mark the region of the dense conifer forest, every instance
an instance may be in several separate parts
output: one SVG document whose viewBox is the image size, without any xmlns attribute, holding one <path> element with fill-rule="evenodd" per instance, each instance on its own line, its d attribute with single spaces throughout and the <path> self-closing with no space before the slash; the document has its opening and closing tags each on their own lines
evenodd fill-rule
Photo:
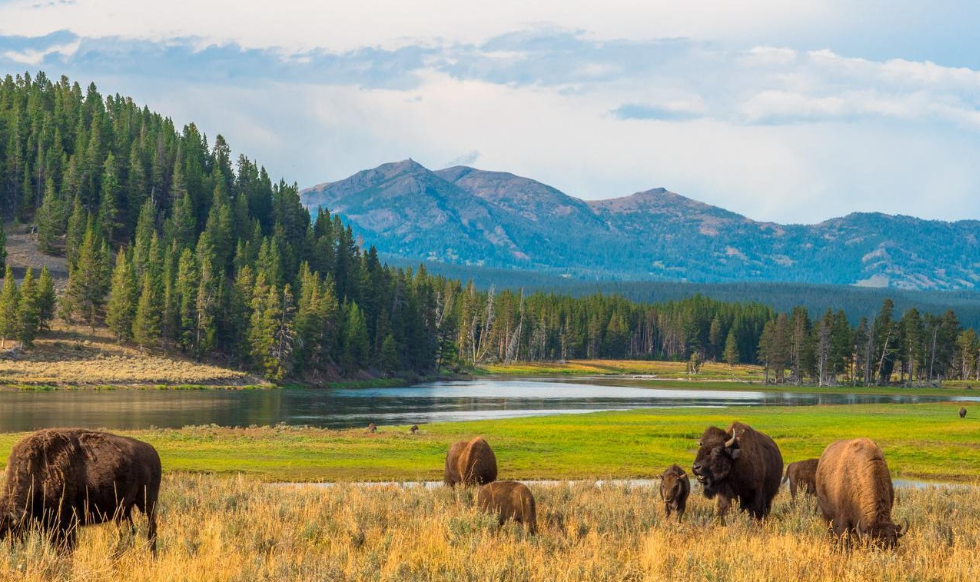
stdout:
<svg viewBox="0 0 980 582">
<path fill-rule="evenodd" d="M 425 375 L 491 361 L 554 360 L 577 358 L 662 358 L 689 361 L 692 372 L 705 360 L 763 363 L 772 381 L 877 383 L 897 379 L 908 382 L 977 377 L 980 341 L 973 329 L 963 329 L 952 310 L 941 316 L 923 315 L 913 308 L 897 315 L 887 299 L 877 316 L 852 324 L 843 311 L 811 313 L 801 307 L 782 314 L 760 304 L 716 301 L 699 295 L 662 303 L 643 303 L 597 294 L 580 298 L 542 292 L 479 290 L 472 284 L 429 274 L 425 268 L 396 268 L 383 264 L 374 248 L 362 249 L 353 230 L 324 208 L 312 216 L 301 204 L 297 185 L 272 178 L 263 166 L 243 155 L 233 158 L 231 147 L 220 134 L 209 140 L 193 123 L 178 129 L 171 120 L 119 95 L 102 95 L 93 84 L 85 89 L 63 77 L 55 83 L 42 74 L 7 76 L 0 85 L 0 211 L 8 228 L 34 229 L 41 252 L 67 257 L 68 277 L 56 305 L 52 274 L 28 272 L 17 285 L 9 268 L 0 295 L 0 337 L 28 346 L 55 316 L 86 326 L 108 325 L 120 342 L 131 342 L 143 349 L 168 349 L 253 370 L 272 380 L 355 377 L 367 371 L 387 375 Z M 0 231 L 0 261 L 5 257 Z"/>
</svg>

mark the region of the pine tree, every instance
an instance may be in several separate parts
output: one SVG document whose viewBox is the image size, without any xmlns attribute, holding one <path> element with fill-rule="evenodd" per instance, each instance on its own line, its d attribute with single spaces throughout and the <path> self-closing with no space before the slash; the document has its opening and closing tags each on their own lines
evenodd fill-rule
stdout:
<svg viewBox="0 0 980 582">
<path fill-rule="evenodd" d="M 124 251 L 120 250 L 117 255 L 115 266 L 112 276 L 108 301 L 106 307 L 106 323 L 118 340 L 122 341 L 132 339 L 133 325 L 138 298 L 136 284 L 129 262 Z"/>
<path fill-rule="evenodd" d="M 26 348 L 31 347 L 41 328 L 41 318 L 40 289 L 31 269 L 27 268 L 20 290 L 18 321 L 18 338 Z"/>
<path fill-rule="evenodd" d="M 42 204 L 36 215 L 38 244 L 42 252 L 53 255 L 61 246 L 61 237 L 65 235 L 68 217 L 67 212 L 67 207 L 63 199 L 57 193 L 53 179 L 47 178 L 45 192 Z"/>
<path fill-rule="evenodd" d="M 386 336 L 381 347 L 379 359 L 379 364 L 386 378 L 391 377 L 393 373 L 397 371 L 400 366 L 397 344 L 393 335 L 389 333 Z"/>
<path fill-rule="evenodd" d="M 56 295 L 54 281 L 48 269 L 45 265 L 41 271 L 38 281 L 38 298 L 40 325 L 41 329 L 46 330 L 50 329 L 50 322 L 54 318 L 56 302 Z"/>
<path fill-rule="evenodd" d="M 196 315 L 194 344 L 195 356 L 199 359 L 214 349 L 217 334 L 215 316 L 219 295 L 220 282 L 214 273 L 210 261 L 205 258 L 201 262 L 200 277 L 195 302 L 194 310 Z"/>
<path fill-rule="evenodd" d="M 76 195 L 73 200 L 72 211 L 69 217 L 67 226 L 65 244 L 65 255 L 70 265 L 74 264 L 77 259 L 77 255 L 84 239 L 89 221 L 89 214 L 82 204 L 80 196 Z"/>
<path fill-rule="evenodd" d="M 6 266 L 7 251 L 6 248 L 7 238 L 2 224 L 2 220 L 0 220 L 0 268 L 5 268 Z"/>
<path fill-rule="evenodd" d="M 352 302 L 347 305 L 344 326 L 344 333 L 343 350 L 341 358 L 341 366 L 348 377 L 352 376 L 359 370 L 364 369 L 367 365 L 367 359 L 370 353 L 370 345 L 366 325 L 364 320 L 363 313 L 356 303 Z"/>
<path fill-rule="evenodd" d="M 76 264 L 70 268 L 67 288 L 63 300 L 63 312 L 66 320 L 71 320 L 76 317 L 93 329 L 102 316 L 107 288 L 105 248 L 96 233 L 94 222 L 90 220 L 78 253 Z"/>
<path fill-rule="evenodd" d="M 147 347 L 159 341 L 160 335 L 160 318 L 161 308 L 158 290 L 155 285 L 152 277 L 149 273 L 145 273 L 142 278 L 141 290 L 134 318 L 132 333 L 134 339 L 139 346 L 141 351 Z"/>
<path fill-rule="evenodd" d="M 725 342 L 724 351 L 724 357 L 729 366 L 733 367 L 739 360 L 738 342 L 733 329 L 730 329 Z"/>
<path fill-rule="evenodd" d="M 8 264 L 5 268 L 4 282 L 0 294 L 0 349 L 5 349 L 7 340 L 19 337 L 19 291 L 11 268 Z"/>
<path fill-rule="evenodd" d="M 108 241 L 115 241 L 121 233 L 124 226 L 124 220 L 121 209 L 121 188 L 115 156 L 110 151 L 104 161 L 100 193 L 99 222 L 102 228 L 102 237 Z"/>
</svg>

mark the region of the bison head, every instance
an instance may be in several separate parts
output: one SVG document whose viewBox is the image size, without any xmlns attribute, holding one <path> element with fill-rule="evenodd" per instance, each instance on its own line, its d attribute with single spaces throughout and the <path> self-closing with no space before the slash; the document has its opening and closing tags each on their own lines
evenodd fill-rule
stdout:
<svg viewBox="0 0 980 582">
<path fill-rule="evenodd" d="M 707 497 L 713 497 L 730 474 L 735 461 L 741 453 L 737 434 L 729 435 L 717 427 L 709 427 L 704 433 L 699 443 L 699 450 L 693 465 L 692 470 L 697 480 L 702 486 Z"/>
<path fill-rule="evenodd" d="M 681 476 L 669 470 L 661 474 L 661 496 L 664 501 L 669 503 L 674 501 L 679 496 L 681 489 Z"/>
<path fill-rule="evenodd" d="M 889 520 L 870 526 L 864 526 L 860 523 L 857 524 L 857 532 L 859 536 L 873 544 L 879 545 L 891 549 L 896 547 L 898 540 L 908 532 L 908 524 L 907 519 L 904 526 L 899 526 L 893 523 Z"/>
</svg>

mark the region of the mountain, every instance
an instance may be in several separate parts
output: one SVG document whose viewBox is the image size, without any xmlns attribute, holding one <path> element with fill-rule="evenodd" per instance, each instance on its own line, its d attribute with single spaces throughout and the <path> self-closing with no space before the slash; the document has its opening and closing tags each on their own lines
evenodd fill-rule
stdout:
<svg viewBox="0 0 980 582">
<path fill-rule="evenodd" d="M 539 182 L 504 172 L 489 172 L 459 165 L 434 172 L 408 159 L 360 172 L 343 180 L 317 185 L 302 192 L 303 203 L 312 210 L 323 206 L 353 224 L 365 241 L 387 255 L 453 264 L 525 269 L 584 279 L 607 280 L 657 280 L 702 282 L 773 281 L 855 285 L 912 289 L 973 289 L 980 284 L 980 221 L 943 222 L 874 213 L 857 213 L 811 225 L 784 225 L 759 221 L 658 188 L 614 199 L 583 201 Z"/>
</svg>

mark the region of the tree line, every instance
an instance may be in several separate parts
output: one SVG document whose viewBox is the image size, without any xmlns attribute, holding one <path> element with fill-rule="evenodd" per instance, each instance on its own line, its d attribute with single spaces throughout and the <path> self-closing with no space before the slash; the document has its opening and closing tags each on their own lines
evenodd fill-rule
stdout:
<svg viewBox="0 0 980 582">
<path fill-rule="evenodd" d="M 907 312 L 895 322 L 890 311 L 852 327 L 843 313 L 829 313 L 813 322 L 803 307 L 782 315 L 760 304 L 715 301 L 699 295 L 675 301 L 644 303 L 598 294 L 579 298 L 540 292 L 478 290 L 473 283 L 430 275 L 425 268 L 396 268 L 383 264 L 374 248 L 362 249 L 351 228 L 324 208 L 311 215 L 301 203 L 297 185 L 272 180 L 265 169 L 242 154 L 233 161 L 230 146 L 220 134 L 211 141 L 191 123 L 178 130 L 171 120 L 116 94 L 103 97 L 93 84 L 85 90 L 63 77 L 56 83 L 42 74 L 7 76 L 0 87 L 0 214 L 36 228 L 39 249 L 67 258 L 68 279 L 56 310 L 64 320 L 87 326 L 106 325 L 119 340 L 147 349 L 169 349 L 254 370 L 273 380 L 354 377 L 366 370 L 388 374 L 429 374 L 442 369 L 457 370 L 491 361 L 559 360 L 577 358 L 658 358 L 691 361 L 694 371 L 705 360 L 763 364 L 773 381 L 874 382 L 889 380 L 896 369 L 904 382 L 976 376 L 979 347 L 973 330 L 963 330 L 952 313 L 942 317 Z M 0 335 L 29 343 L 55 312 L 50 274 L 25 277 L 18 289 L 8 271 L 0 298 Z"/>
</svg>

